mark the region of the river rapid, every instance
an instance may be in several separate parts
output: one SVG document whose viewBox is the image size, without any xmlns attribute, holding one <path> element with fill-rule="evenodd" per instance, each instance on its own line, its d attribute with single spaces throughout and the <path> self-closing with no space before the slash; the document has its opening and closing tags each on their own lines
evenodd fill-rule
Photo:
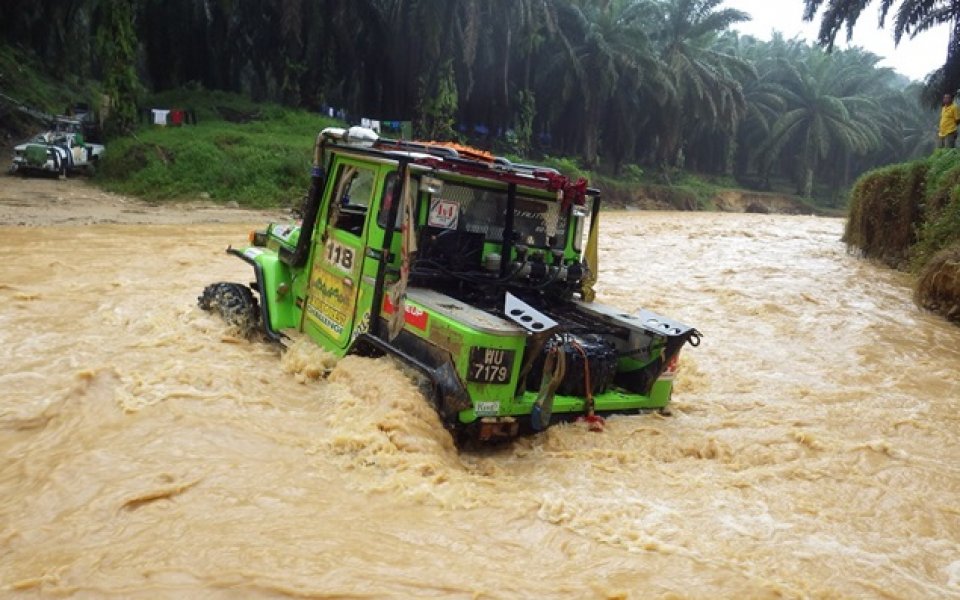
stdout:
<svg viewBox="0 0 960 600">
<path fill-rule="evenodd" d="M 282 355 L 274 346 L 237 338 L 219 319 L 196 308 L 196 297 L 208 282 L 250 280 L 249 266 L 223 252 L 229 244 L 243 244 L 250 224 L 0 227 L 0 594 L 13 597 L 224 598 L 249 597 L 372 598 L 960 598 L 960 329 L 914 308 L 907 277 L 849 255 L 840 241 L 842 220 L 802 216 L 640 212 L 604 212 L 599 299 L 633 311 L 645 307 L 696 326 L 704 335 L 702 346 L 684 350 L 671 414 L 610 418 L 603 434 L 568 424 L 496 449 L 457 451 L 416 388 L 389 359 L 346 358 L 338 362 L 303 343 Z"/>
</svg>

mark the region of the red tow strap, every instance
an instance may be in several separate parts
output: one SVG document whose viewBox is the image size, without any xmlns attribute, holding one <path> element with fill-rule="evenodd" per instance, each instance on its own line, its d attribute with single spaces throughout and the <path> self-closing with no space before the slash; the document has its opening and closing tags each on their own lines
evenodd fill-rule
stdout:
<svg viewBox="0 0 960 600">
<path fill-rule="evenodd" d="M 586 402 L 586 411 L 585 415 L 578 417 L 576 422 L 586 422 L 588 430 L 595 432 L 603 432 L 605 424 L 604 418 L 595 414 L 595 405 L 592 390 L 588 358 L 585 351 L 581 345 L 575 341 L 571 341 L 571 345 L 580 353 L 584 361 L 585 388 Z"/>
</svg>

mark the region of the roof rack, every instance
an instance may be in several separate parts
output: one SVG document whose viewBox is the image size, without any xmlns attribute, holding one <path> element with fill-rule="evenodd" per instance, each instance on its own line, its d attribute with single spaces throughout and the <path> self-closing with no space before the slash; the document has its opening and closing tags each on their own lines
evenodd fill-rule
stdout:
<svg viewBox="0 0 960 600">
<path fill-rule="evenodd" d="M 320 134 L 324 139 L 350 147 L 387 153 L 405 152 L 415 163 L 430 164 L 434 167 L 453 171 L 468 175 L 491 178 L 506 182 L 562 192 L 565 196 L 571 193 L 581 204 L 583 194 L 598 195 L 599 191 L 586 187 L 585 180 L 574 182 L 569 180 L 561 173 L 553 168 L 522 163 L 515 163 L 504 157 L 491 155 L 486 152 L 457 144 L 444 142 L 420 142 L 383 138 L 369 128 L 356 126 L 348 128 L 325 128 Z"/>
</svg>

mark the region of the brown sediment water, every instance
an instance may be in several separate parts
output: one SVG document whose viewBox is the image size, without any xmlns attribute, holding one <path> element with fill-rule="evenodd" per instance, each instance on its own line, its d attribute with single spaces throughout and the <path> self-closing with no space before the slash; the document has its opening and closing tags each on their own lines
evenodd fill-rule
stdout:
<svg viewBox="0 0 960 600">
<path fill-rule="evenodd" d="M 333 358 L 302 342 L 283 355 L 273 346 L 237 338 L 219 319 L 196 308 L 196 296 L 210 281 L 249 281 L 249 266 L 223 253 L 228 244 L 244 243 L 246 227 L 234 223 L 0 227 L 0 595 L 140 598 L 330 597 L 335 598 L 960 598 L 960 329 L 914 308 L 907 277 L 858 259 L 844 251 L 841 220 L 797 216 L 624 212 L 604 214 L 599 299 L 632 311 L 644 307 L 699 327 L 703 345 L 683 351 L 671 415 L 612 417 L 601 435 L 569 424 L 500 448 L 458 452 L 417 389 L 389 359 Z"/>
</svg>

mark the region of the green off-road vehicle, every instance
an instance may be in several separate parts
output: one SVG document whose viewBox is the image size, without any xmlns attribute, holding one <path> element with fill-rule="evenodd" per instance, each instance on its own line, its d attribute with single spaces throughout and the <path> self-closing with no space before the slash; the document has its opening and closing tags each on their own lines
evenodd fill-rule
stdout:
<svg viewBox="0 0 960 600">
<path fill-rule="evenodd" d="M 539 431 L 558 421 L 584 417 L 595 427 L 603 414 L 664 409 L 669 402 L 679 354 L 686 341 L 698 346 L 700 335 L 697 329 L 644 310 L 634 315 L 594 301 L 600 193 L 549 168 L 518 164 L 468 148 L 384 139 L 366 128 L 326 128 L 317 137 L 310 190 L 297 223 L 273 224 L 251 234 L 250 246 L 227 250 L 252 265 L 256 280 L 248 286 L 222 282 L 208 286 L 198 301 L 202 308 L 219 310 L 229 321 L 261 328 L 270 339 L 281 343 L 305 335 L 334 354 L 391 355 L 412 368 L 427 387 L 441 419 L 459 438 L 490 439 L 513 437 L 523 428 Z"/>
</svg>

